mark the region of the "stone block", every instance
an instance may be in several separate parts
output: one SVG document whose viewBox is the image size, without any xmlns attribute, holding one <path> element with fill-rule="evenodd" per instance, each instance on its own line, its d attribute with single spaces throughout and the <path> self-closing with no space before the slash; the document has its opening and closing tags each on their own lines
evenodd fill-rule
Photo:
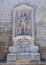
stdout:
<svg viewBox="0 0 46 65">
<path fill-rule="evenodd" d="M 25 60 L 31 60 L 34 61 L 32 60 L 39 61 L 40 61 L 40 54 L 38 53 L 33 54 L 35 53 L 8 53 L 7 58 L 7 62 L 15 61 L 18 60 L 22 60 L 20 59 Z"/>
</svg>

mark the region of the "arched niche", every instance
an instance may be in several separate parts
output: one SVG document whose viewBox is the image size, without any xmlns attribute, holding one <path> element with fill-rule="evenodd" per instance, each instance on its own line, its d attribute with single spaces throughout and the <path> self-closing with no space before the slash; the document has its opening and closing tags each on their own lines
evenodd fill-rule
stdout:
<svg viewBox="0 0 46 65">
<path fill-rule="evenodd" d="M 18 36 L 25 35 L 23 36 L 28 35 L 34 38 L 35 40 L 35 14 L 34 16 L 35 11 L 34 13 L 35 8 L 32 6 L 23 4 L 18 6 L 17 6 L 13 8 L 13 29 L 12 33 L 13 31 L 12 35 L 12 39 L 13 39 L 17 36 Z"/>
</svg>

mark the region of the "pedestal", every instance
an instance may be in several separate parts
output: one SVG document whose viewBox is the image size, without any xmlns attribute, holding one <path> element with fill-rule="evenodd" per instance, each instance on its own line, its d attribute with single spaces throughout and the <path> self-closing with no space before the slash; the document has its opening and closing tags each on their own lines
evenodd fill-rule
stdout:
<svg viewBox="0 0 46 65">
<path fill-rule="evenodd" d="M 20 53 L 8 53 L 7 58 L 7 62 L 9 62 L 19 60 L 30 60 L 34 61 L 32 60 L 40 61 L 40 53 L 22 53 L 18 52 Z"/>
</svg>

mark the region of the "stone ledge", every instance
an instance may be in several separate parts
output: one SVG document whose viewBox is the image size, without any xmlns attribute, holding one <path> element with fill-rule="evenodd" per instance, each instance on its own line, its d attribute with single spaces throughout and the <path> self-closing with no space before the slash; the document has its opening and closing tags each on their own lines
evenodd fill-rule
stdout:
<svg viewBox="0 0 46 65">
<path fill-rule="evenodd" d="M 20 65 L 46 65 L 46 62 L 42 62 L 34 61 L 30 61 L 30 64 L 17 64 Z M 16 64 L 14 60 L 13 62 L 9 63 L 0 63 L 0 65 L 15 65 Z"/>
</svg>

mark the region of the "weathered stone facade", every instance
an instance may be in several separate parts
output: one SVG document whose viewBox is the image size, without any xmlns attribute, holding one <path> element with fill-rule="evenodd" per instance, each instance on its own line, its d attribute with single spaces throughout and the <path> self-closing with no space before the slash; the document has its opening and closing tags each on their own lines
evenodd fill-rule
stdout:
<svg viewBox="0 0 46 65">
<path fill-rule="evenodd" d="M 22 2 L 28 2 L 30 5 L 35 5 L 36 6 L 36 12 L 35 12 L 35 21 L 36 21 L 36 44 L 38 44 L 40 46 L 41 55 L 43 58 L 46 58 L 46 51 L 45 50 L 46 50 L 46 3 L 45 2 L 46 2 L 46 0 L 39 0 L 39 1 L 38 0 L 36 1 L 36 0 L 31 0 L 28 2 L 28 0 L 27 1 L 26 0 L 25 1 L 21 0 L 21 2 L 17 0 L 17 1 L 13 0 L 12 2 L 11 0 L 7 0 L 8 1 L 4 0 L 4 3 L 3 3 L 3 0 L 0 2 L 0 48 L 2 48 L 0 49 L 1 52 L 2 52 L 2 53 L 0 53 L 0 56 L 1 56 L 2 53 L 6 53 L 8 51 L 6 48 L 8 48 L 8 46 L 12 44 L 12 23 L 13 23 L 13 9 L 15 5 L 19 3 L 21 4 Z M 1 49 L 4 49 L 1 51 Z M 4 48 L 6 49 L 5 51 Z M 43 48 L 44 50 L 41 49 Z M 6 54 L 2 55 L 3 56 Z M 4 4 L 2 5 L 2 4 Z M 6 51 L 7 50 L 7 51 Z M 1 57 L 0 57 L 1 58 Z"/>
</svg>

